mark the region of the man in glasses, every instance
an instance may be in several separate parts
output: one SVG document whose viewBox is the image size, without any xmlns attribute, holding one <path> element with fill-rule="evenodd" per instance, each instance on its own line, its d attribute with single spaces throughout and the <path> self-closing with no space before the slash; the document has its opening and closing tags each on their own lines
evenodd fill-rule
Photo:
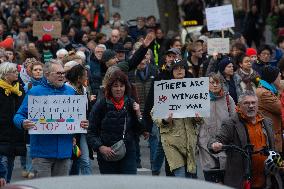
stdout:
<svg viewBox="0 0 284 189">
<path fill-rule="evenodd" d="M 51 134 L 47 135 L 43 134 L 39 135 L 34 134 L 30 136 L 30 154 L 32 158 L 32 164 L 35 171 L 36 177 L 40 177 L 61 176 L 68 175 L 69 167 L 69 160 L 71 157 L 72 148 L 73 144 L 72 140 L 74 135 L 64 134 L 57 135 L 55 134 Z M 51 60 L 44 65 L 44 77 L 43 82 L 39 85 L 32 88 L 27 94 L 21 106 L 16 114 L 14 118 L 14 122 L 16 126 L 20 129 L 28 130 L 34 127 L 35 123 L 27 119 L 28 117 L 28 96 L 31 95 L 36 96 L 59 95 L 74 95 L 75 91 L 70 87 L 65 84 L 65 73 L 60 61 L 55 60 Z M 80 125 L 83 129 L 88 127 L 88 121 L 82 121 Z"/>
<path fill-rule="evenodd" d="M 268 156 L 262 153 L 256 153 L 266 147 L 272 151 L 274 148 L 274 137 L 272 129 L 272 123 L 270 119 L 262 116 L 264 115 L 258 113 L 258 99 L 253 91 L 247 91 L 239 96 L 239 102 L 237 108 L 237 114 L 227 119 L 222 122 L 221 128 L 214 139 L 212 138 L 207 146 L 212 148 L 214 152 L 218 152 L 222 149 L 223 145 L 235 145 L 245 150 L 249 150 L 251 152 L 250 156 L 251 166 L 251 188 L 264 188 L 266 179 L 264 172 L 264 162 Z M 237 151 L 232 150 L 226 151 L 227 157 L 226 172 L 225 170 L 224 184 L 234 188 L 243 188 L 246 166 L 246 159 Z"/>
</svg>

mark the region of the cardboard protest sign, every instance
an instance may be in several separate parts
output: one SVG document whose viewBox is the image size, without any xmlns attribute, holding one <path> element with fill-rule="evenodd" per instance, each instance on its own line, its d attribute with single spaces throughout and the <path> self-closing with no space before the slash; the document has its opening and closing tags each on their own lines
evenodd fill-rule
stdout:
<svg viewBox="0 0 284 189">
<path fill-rule="evenodd" d="M 49 34 L 54 38 L 59 38 L 61 36 L 62 26 L 61 22 L 59 21 L 34 21 L 33 24 L 33 36 L 40 38 L 45 34 Z"/>
<path fill-rule="evenodd" d="M 235 26 L 233 11 L 232 5 L 223 5 L 225 6 L 220 6 L 216 7 L 208 8 L 205 9 L 207 23 L 208 31 L 216 30 L 220 30 Z"/>
<path fill-rule="evenodd" d="M 230 38 L 209 38 L 207 41 L 207 50 L 209 55 L 213 55 L 213 53 L 229 53 L 230 48 L 229 39 Z"/>
<path fill-rule="evenodd" d="M 198 113 L 200 117 L 210 117 L 210 108 L 209 85 L 209 80 L 206 76 L 201 78 L 193 78 L 177 79 L 169 80 L 155 81 L 154 86 L 154 107 L 153 118 L 167 118 L 170 112 L 172 112 L 174 118 L 196 117 L 196 113 Z"/>
<path fill-rule="evenodd" d="M 87 99 L 87 95 L 52 95 L 48 96 L 28 96 L 28 119 L 35 122 L 36 126 L 29 130 L 29 134 L 63 134 L 82 133 L 86 133 L 86 130 L 80 127 L 80 123 L 82 120 L 86 120 Z"/>
</svg>

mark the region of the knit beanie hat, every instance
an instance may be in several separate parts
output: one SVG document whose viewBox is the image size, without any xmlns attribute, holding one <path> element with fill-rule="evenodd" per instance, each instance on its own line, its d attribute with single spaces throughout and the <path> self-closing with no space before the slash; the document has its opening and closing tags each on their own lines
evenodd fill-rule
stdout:
<svg viewBox="0 0 284 189">
<path fill-rule="evenodd" d="M 278 76 L 280 72 L 279 68 L 278 67 L 267 65 L 269 66 L 264 66 L 262 70 L 262 72 L 261 79 L 269 83 L 273 83 L 276 79 Z"/>
<path fill-rule="evenodd" d="M 116 52 L 110 49 L 106 49 L 108 50 L 105 50 L 102 56 L 101 61 L 104 63 L 108 62 L 108 61 L 116 56 Z"/>
<path fill-rule="evenodd" d="M 42 42 L 48 42 L 52 41 L 52 36 L 48 34 L 44 34 L 42 37 Z"/>
<path fill-rule="evenodd" d="M 218 67 L 219 72 L 223 74 L 224 71 L 227 65 L 230 65 L 228 64 L 232 63 L 232 61 L 230 57 L 225 57 L 219 62 Z"/>
<path fill-rule="evenodd" d="M 253 48 L 247 48 L 246 51 L 246 55 L 248 56 L 257 55 L 257 51 Z"/>
</svg>

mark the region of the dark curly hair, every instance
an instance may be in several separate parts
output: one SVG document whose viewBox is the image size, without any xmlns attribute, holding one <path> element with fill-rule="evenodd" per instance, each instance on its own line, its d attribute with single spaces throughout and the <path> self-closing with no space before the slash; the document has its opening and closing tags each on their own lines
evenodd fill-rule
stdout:
<svg viewBox="0 0 284 189">
<path fill-rule="evenodd" d="M 112 87 L 115 82 L 118 81 L 125 85 L 125 91 L 124 95 L 128 95 L 128 97 L 131 93 L 131 89 L 130 84 L 128 80 L 128 76 L 122 71 L 121 70 L 117 70 L 112 73 L 110 78 L 109 79 L 106 83 L 105 93 L 105 97 L 108 98 L 113 97 L 111 90 Z"/>
<path fill-rule="evenodd" d="M 83 77 L 85 73 L 86 70 L 87 72 L 87 68 L 86 68 L 80 64 L 75 66 L 74 66 L 68 71 L 67 72 L 65 76 L 68 81 L 72 83 L 76 83 L 78 80 L 78 79 Z"/>
</svg>

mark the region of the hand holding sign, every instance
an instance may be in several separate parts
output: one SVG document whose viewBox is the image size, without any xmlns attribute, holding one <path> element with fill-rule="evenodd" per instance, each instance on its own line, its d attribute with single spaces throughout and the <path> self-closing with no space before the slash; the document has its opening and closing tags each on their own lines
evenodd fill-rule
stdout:
<svg viewBox="0 0 284 189">
<path fill-rule="evenodd" d="M 82 120 L 80 124 L 80 127 L 84 129 L 87 129 L 89 125 L 89 121 L 87 120 Z"/>
<path fill-rule="evenodd" d="M 168 117 L 165 121 L 170 124 L 172 125 L 173 119 L 173 113 L 171 113 L 173 112 L 169 113 Z"/>
<path fill-rule="evenodd" d="M 23 121 L 23 128 L 27 130 L 31 129 L 32 128 L 35 126 L 35 123 L 27 119 Z"/>
</svg>

